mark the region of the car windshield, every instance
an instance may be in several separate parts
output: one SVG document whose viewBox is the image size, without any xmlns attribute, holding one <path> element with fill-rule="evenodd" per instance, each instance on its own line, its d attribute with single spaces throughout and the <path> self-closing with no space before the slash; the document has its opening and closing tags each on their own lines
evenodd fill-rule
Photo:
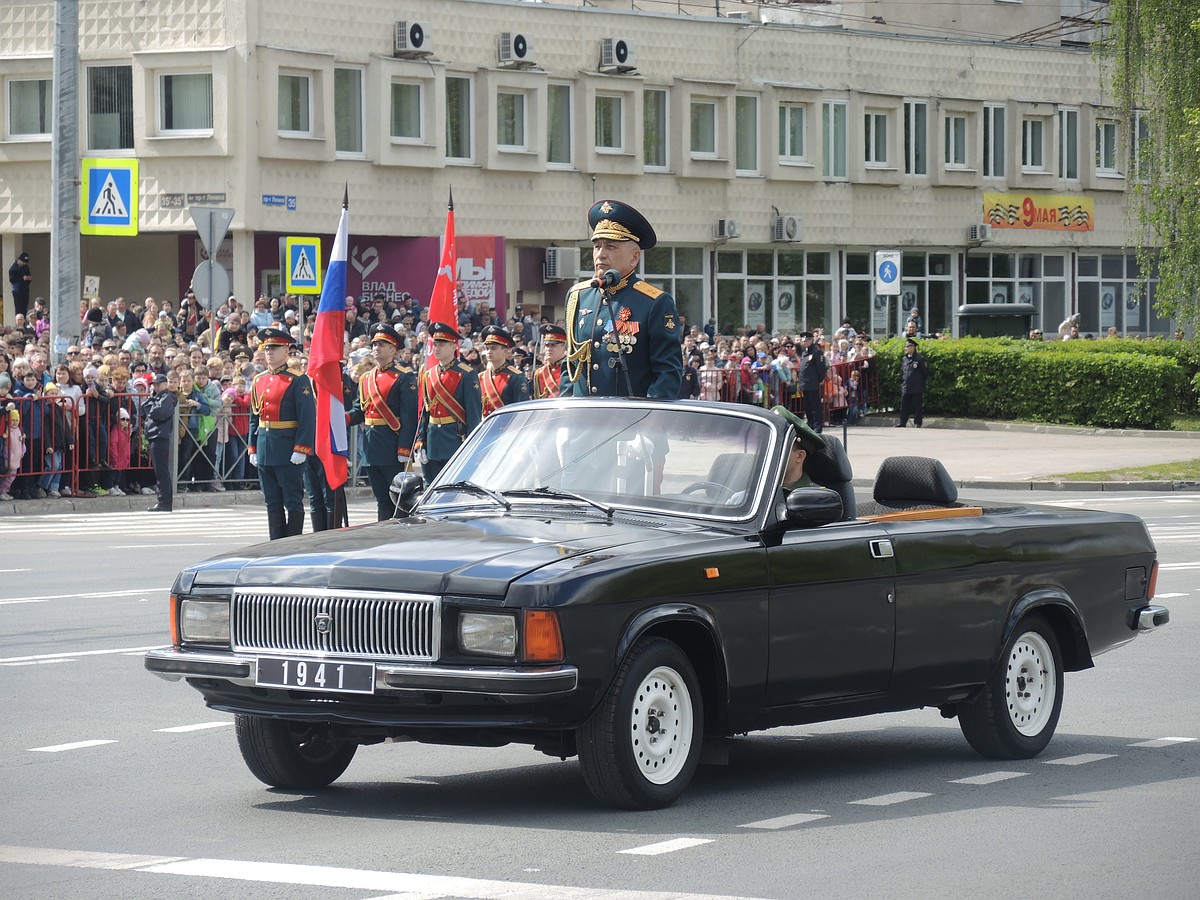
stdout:
<svg viewBox="0 0 1200 900">
<path fill-rule="evenodd" d="M 455 490 L 454 482 L 466 482 L 504 496 L 516 509 L 523 505 L 553 503 L 601 509 L 616 507 L 726 519 L 746 518 L 754 512 L 763 481 L 761 475 L 771 442 L 770 425 L 751 416 L 685 404 L 664 408 L 632 403 L 599 406 L 585 403 L 537 404 L 492 413 L 441 474 L 422 504 L 422 509 L 468 505 L 498 507 L 476 488 Z"/>
</svg>

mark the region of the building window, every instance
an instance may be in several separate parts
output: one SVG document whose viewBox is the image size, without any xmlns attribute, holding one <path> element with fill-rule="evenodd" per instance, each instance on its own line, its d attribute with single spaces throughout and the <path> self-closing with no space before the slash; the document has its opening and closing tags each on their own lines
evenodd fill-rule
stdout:
<svg viewBox="0 0 1200 900">
<path fill-rule="evenodd" d="M 1094 333 L 1102 338 L 1111 326 L 1122 334 L 1169 335 L 1173 329 L 1170 320 L 1159 317 L 1154 308 L 1157 285 L 1157 272 L 1145 273 L 1139 265 L 1136 253 L 1127 254 L 1079 255 L 1077 262 L 1078 269 L 1077 292 L 1081 333 Z"/>
<path fill-rule="evenodd" d="M 1148 117 L 1140 110 L 1134 113 L 1133 142 L 1133 166 L 1132 170 L 1137 178 L 1144 181 L 1148 178 L 1152 161 L 1149 157 L 1152 147 L 1150 136 Z"/>
<path fill-rule="evenodd" d="M 392 82 L 391 87 L 390 120 L 390 135 L 395 141 L 418 142 L 423 138 L 422 96 L 423 90 L 421 84 L 412 82 Z"/>
<path fill-rule="evenodd" d="M 779 161 L 793 163 L 806 161 L 806 109 L 803 105 L 781 104 L 779 108 Z"/>
<path fill-rule="evenodd" d="M 526 98 L 523 93 L 497 92 L 497 143 L 500 148 L 526 150 Z"/>
<path fill-rule="evenodd" d="M 167 132 L 211 133 L 213 126 L 213 92 L 212 77 L 210 73 L 196 74 L 174 73 L 159 75 L 159 131 Z"/>
<path fill-rule="evenodd" d="M 1058 176 L 1063 179 L 1074 180 L 1079 179 L 1079 111 L 1074 109 L 1059 109 L 1060 142 L 1059 165 Z"/>
<path fill-rule="evenodd" d="M 8 82 L 8 137 L 13 138 L 37 138 L 50 136 L 53 130 L 52 79 L 37 79 L 23 80 L 13 79 Z"/>
<path fill-rule="evenodd" d="M 1045 170 L 1044 147 L 1044 120 L 1027 118 L 1022 121 L 1022 151 L 1021 162 L 1023 170 L 1037 172 Z"/>
<path fill-rule="evenodd" d="M 690 130 L 691 134 L 690 148 L 692 157 L 715 158 L 717 150 L 717 106 L 715 102 L 693 100 L 691 104 Z"/>
<path fill-rule="evenodd" d="M 623 98 L 618 95 L 602 95 L 595 97 L 595 119 L 596 149 L 604 151 L 624 151 L 623 128 Z"/>
<path fill-rule="evenodd" d="M 96 66 L 88 69 L 88 149 L 96 150 L 134 149 L 133 123 L 132 66 Z"/>
<path fill-rule="evenodd" d="M 736 153 L 735 170 L 740 174 L 756 174 L 759 170 L 759 131 L 758 100 L 757 96 L 739 95 L 735 100 Z"/>
<path fill-rule="evenodd" d="M 1117 157 L 1118 139 L 1119 130 L 1117 122 L 1109 120 L 1099 120 L 1096 126 L 1096 170 L 1098 174 L 1112 175 L 1119 174 Z"/>
<path fill-rule="evenodd" d="M 446 156 L 451 159 L 468 161 L 473 159 L 472 110 L 472 84 L 469 77 L 447 76 L 445 80 L 446 108 Z"/>
<path fill-rule="evenodd" d="M 340 154 L 361 155 L 364 147 L 363 128 L 363 73 L 361 69 L 335 68 L 334 79 L 335 151 Z"/>
<path fill-rule="evenodd" d="M 825 101 L 822 106 L 822 122 L 823 154 L 822 173 L 824 178 L 843 180 L 847 178 L 848 164 L 847 126 L 848 122 L 848 104 L 844 101 Z"/>
<path fill-rule="evenodd" d="M 887 140 L 888 117 L 886 113 L 877 113 L 869 112 L 864 114 L 864 162 L 869 166 L 884 166 L 888 163 Z"/>
<path fill-rule="evenodd" d="M 967 147 L 967 117 L 962 115 L 947 115 L 945 119 L 945 139 L 944 143 L 945 165 L 947 169 L 967 169 L 968 158 Z"/>
<path fill-rule="evenodd" d="M 1067 314 L 1068 280 L 1067 257 L 1061 253 L 973 252 L 966 257 L 965 270 L 966 304 L 1032 304 L 1036 309 L 1030 326 L 1052 334 Z"/>
<path fill-rule="evenodd" d="M 555 83 L 548 85 L 547 98 L 547 165 L 568 166 L 572 163 L 572 85 Z"/>
<path fill-rule="evenodd" d="M 833 257 L 829 252 L 788 249 L 719 250 L 717 254 L 717 332 L 731 335 L 738 327 L 765 324 L 768 330 L 792 333 L 821 326 L 830 331 L 834 313 Z"/>
<path fill-rule="evenodd" d="M 706 321 L 705 286 L 709 281 L 705 276 L 707 254 L 701 247 L 676 247 L 660 244 L 643 253 L 642 262 L 644 276 L 647 280 L 671 294 L 675 299 L 678 312 L 685 317 L 689 323 L 700 324 Z M 592 264 L 589 250 L 582 270 L 590 271 Z"/>
<path fill-rule="evenodd" d="M 311 96 L 311 80 L 309 75 L 285 73 L 280 72 L 278 80 L 278 130 L 280 134 L 312 135 Z"/>
<path fill-rule="evenodd" d="M 666 170 L 668 165 L 668 104 L 667 91 L 659 89 L 646 89 L 643 95 L 643 148 L 645 169 Z"/>
<path fill-rule="evenodd" d="M 1006 173 L 1005 106 L 987 105 L 984 107 L 983 136 L 983 173 L 985 177 L 996 178 L 1004 178 Z"/>
<path fill-rule="evenodd" d="M 905 101 L 904 108 L 905 172 L 908 175 L 924 176 L 928 174 L 927 153 L 927 134 L 928 104 L 923 101 Z"/>
</svg>

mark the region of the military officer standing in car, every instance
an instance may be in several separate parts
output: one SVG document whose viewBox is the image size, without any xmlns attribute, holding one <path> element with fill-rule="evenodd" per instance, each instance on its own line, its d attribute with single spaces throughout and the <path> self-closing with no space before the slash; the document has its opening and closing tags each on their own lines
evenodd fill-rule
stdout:
<svg viewBox="0 0 1200 900">
<path fill-rule="evenodd" d="M 533 395 L 535 399 L 541 399 L 560 396 L 560 383 L 566 348 L 566 332 L 563 327 L 553 324 L 546 324 L 541 327 L 543 346 L 544 364 L 536 369 L 534 373 Z"/>
<path fill-rule="evenodd" d="M 530 399 L 530 391 L 528 379 L 512 362 L 509 355 L 514 347 L 514 340 L 506 329 L 498 325 L 488 325 L 480 332 L 488 362 L 486 369 L 479 374 L 479 378 L 482 406 L 482 415 L 486 416 L 502 406 Z"/>
<path fill-rule="evenodd" d="M 400 364 L 398 356 L 405 339 L 388 323 L 377 323 L 370 328 L 372 354 L 377 366 L 365 373 L 358 384 L 358 394 L 347 420 L 349 425 L 363 424 L 363 452 L 364 466 L 377 506 L 377 520 L 383 521 L 394 516 L 394 504 L 389 495 L 389 488 L 394 478 L 408 467 L 417 425 L 417 376 L 411 367 Z"/>
<path fill-rule="evenodd" d="M 304 521 L 303 463 L 313 452 L 315 432 L 315 404 L 311 384 L 307 376 L 287 369 L 288 351 L 293 342 L 289 334 L 278 327 L 260 331 L 260 347 L 266 355 L 267 368 L 255 378 L 251 388 L 251 414 L 248 444 L 250 462 L 257 467 L 267 512 L 270 539 L 302 534 Z"/>
<path fill-rule="evenodd" d="M 419 375 L 419 387 L 423 409 L 418 428 L 415 448 L 423 452 L 422 470 L 427 484 L 435 479 L 455 451 L 481 421 L 481 401 L 478 377 L 471 367 L 457 358 L 457 349 L 461 336 L 453 327 L 436 321 L 429 329 L 437 366 L 422 369 Z"/>
<path fill-rule="evenodd" d="M 635 273 L 643 251 L 655 247 L 657 236 L 649 223 L 635 208 L 616 200 L 602 200 L 593 205 L 588 216 L 592 237 L 595 279 L 574 285 L 568 292 L 566 303 L 567 354 L 560 387 L 563 396 L 632 396 L 674 400 L 678 397 L 683 368 L 680 350 L 680 327 L 675 301 L 668 293 L 637 278 Z"/>
</svg>

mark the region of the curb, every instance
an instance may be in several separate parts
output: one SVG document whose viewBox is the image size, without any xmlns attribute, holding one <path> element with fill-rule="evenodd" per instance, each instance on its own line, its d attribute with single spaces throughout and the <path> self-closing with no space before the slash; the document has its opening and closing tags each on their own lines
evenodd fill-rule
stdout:
<svg viewBox="0 0 1200 900">
<path fill-rule="evenodd" d="M 1200 431 L 1173 431 L 1122 429 L 1107 429 L 1095 427 L 1009 422 L 999 421 L 925 417 L 922 428 L 946 430 L 993 431 L 1101 437 L 1124 437 L 1186 439 L 1200 441 Z M 862 424 L 871 427 L 892 427 L 898 423 L 898 417 L 890 415 L 869 415 L 860 420 Z M 835 427 L 840 430 L 839 426 L 830 426 L 830 430 Z"/>
<path fill-rule="evenodd" d="M 6 516 L 53 514 L 84 512 L 104 513 L 122 511 L 145 511 L 147 506 L 155 504 L 155 495 L 94 496 L 0 502 L 0 519 Z M 175 494 L 173 505 L 175 510 L 244 506 L 262 507 L 263 500 L 261 491 L 248 490 L 200 493 L 181 492 Z M 353 487 L 346 490 L 347 497 L 353 500 L 368 499 L 373 496 L 369 487 Z"/>
</svg>

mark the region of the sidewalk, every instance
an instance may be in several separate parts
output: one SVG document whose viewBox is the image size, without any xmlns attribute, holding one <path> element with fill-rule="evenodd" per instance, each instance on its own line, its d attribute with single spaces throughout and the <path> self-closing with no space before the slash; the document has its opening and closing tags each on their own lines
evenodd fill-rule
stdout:
<svg viewBox="0 0 1200 900">
<path fill-rule="evenodd" d="M 1200 482 L 1066 482 L 1053 479 L 1056 474 L 1117 469 L 1132 465 L 1161 463 L 1200 458 L 1200 433 L 1109 430 L 962 420 L 926 419 L 923 428 L 894 429 L 895 418 L 880 414 L 846 431 L 847 450 L 854 470 L 856 486 L 871 487 L 881 461 L 888 456 L 931 456 L 940 460 L 961 489 L 1117 491 L 1200 491 Z M 0 502 L 0 516 L 70 512 L 138 511 L 155 502 L 150 496 L 89 497 Z M 229 491 L 222 493 L 185 493 L 175 495 L 175 508 L 189 509 L 247 504 L 260 507 L 263 499 L 258 491 Z M 347 491 L 351 500 L 370 499 L 370 489 L 360 486 Z M 839 425 L 825 430 L 841 439 L 843 430 Z"/>
</svg>

